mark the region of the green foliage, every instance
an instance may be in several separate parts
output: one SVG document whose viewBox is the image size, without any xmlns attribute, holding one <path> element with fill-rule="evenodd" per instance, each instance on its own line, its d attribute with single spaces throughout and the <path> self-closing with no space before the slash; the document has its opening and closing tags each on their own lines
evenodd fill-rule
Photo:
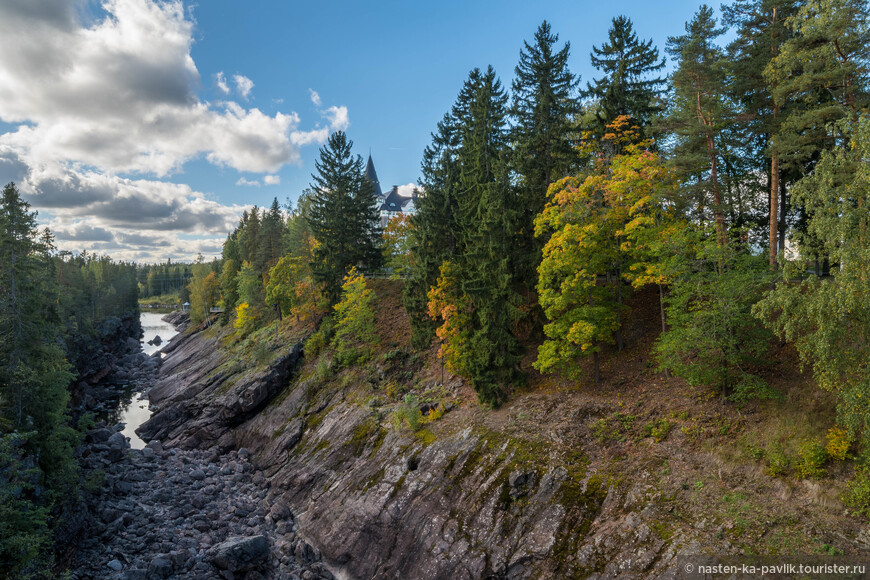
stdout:
<svg viewBox="0 0 870 580">
<path fill-rule="evenodd" d="M 684 265 L 685 269 L 674 279 L 667 301 L 667 312 L 670 329 L 661 335 L 655 346 L 656 356 L 662 368 L 670 370 L 694 385 L 714 387 L 724 396 L 740 403 L 752 398 L 769 398 L 777 396 L 752 369 L 761 363 L 772 335 L 757 324 L 751 313 L 752 306 L 759 298 L 766 284 L 766 265 L 764 259 L 739 252 L 732 246 L 721 247 L 715 240 L 708 239 L 697 246 L 696 260 Z"/>
<path fill-rule="evenodd" d="M 607 442 L 624 442 L 627 438 L 637 417 L 633 415 L 624 413 L 615 413 L 610 416 L 600 419 L 592 425 L 592 434 L 599 442 L 603 444 Z"/>
<path fill-rule="evenodd" d="M 294 315 L 298 318 L 302 315 L 311 313 L 315 308 L 318 297 L 318 293 L 306 263 L 299 257 L 288 255 L 280 258 L 277 263 L 269 272 L 268 281 L 265 287 L 266 295 L 266 303 L 278 305 L 283 316 Z"/>
<path fill-rule="evenodd" d="M 216 273 L 212 270 L 208 264 L 198 263 L 193 266 L 193 278 L 188 286 L 191 307 L 190 312 L 191 320 L 196 323 L 201 322 L 207 318 L 211 308 L 217 305 L 220 294 L 220 282 Z"/>
<path fill-rule="evenodd" d="M 785 475 L 791 467 L 791 461 L 780 442 L 774 442 L 767 450 L 765 454 L 767 465 L 767 473 L 773 477 Z"/>
<path fill-rule="evenodd" d="M 870 356 L 870 206 L 867 194 L 870 189 L 870 172 L 866 160 L 870 154 L 870 121 L 862 119 L 856 126 L 851 148 L 825 152 L 814 172 L 801 180 L 794 188 L 794 198 L 803 204 L 808 216 L 807 234 L 801 247 L 801 259 L 785 270 L 786 281 L 767 294 L 755 309 L 756 314 L 784 339 L 794 343 L 803 365 L 811 367 L 816 380 L 821 387 L 836 394 L 838 399 L 838 423 L 848 431 L 850 438 L 863 438 L 865 445 L 870 439 L 870 368 L 866 363 Z M 829 278 L 812 277 L 801 279 L 815 251 L 839 265 Z"/>
<path fill-rule="evenodd" d="M 652 437 L 658 442 L 660 442 L 666 438 L 672 428 L 672 424 L 665 419 L 658 419 L 650 422 L 644 425 L 643 432 L 644 437 Z"/>
<path fill-rule="evenodd" d="M 534 280 L 545 239 L 534 239 L 534 219 L 545 207 L 547 190 L 550 183 L 568 174 L 578 161 L 573 149 L 575 138 L 574 117 L 580 109 L 575 89 L 579 80 L 567 68 L 571 44 L 567 43 L 561 48 L 557 48 L 558 35 L 552 33 L 550 24 L 544 20 L 536 31 L 532 43 L 524 42 L 512 87 L 511 117 L 515 120 L 511 135 L 513 143 L 511 166 L 521 178 L 517 191 L 520 210 L 516 227 L 518 232 L 518 245 L 515 251 L 519 280 Z"/>
<path fill-rule="evenodd" d="M 51 537 L 49 527 L 49 508 L 40 502 L 35 494 L 40 486 L 40 471 L 25 451 L 28 441 L 34 434 L 9 433 L 0 435 L 0 472 L 3 476 L 0 480 L 0 572 L 4 578 L 34 578 L 48 572 L 51 561 Z"/>
<path fill-rule="evenodd" d="M 365 278 L 352 268 L 344 279 L 341 301 L 334 306 L 335 314 L 335 334 L 331 343 L 336 352 L 336 360 L 339 364 L 347 366 L 368 361 L 374 353 L 373 346 L 378 340 L 374 325 L 375 321 L 374 311 L 372 306 L 373 292 L 366 287 Z"/>
<path fill-rule="evenodd" d="M 615 17 L 608 32 L 608 41 L 600 47 L 593 46 L 591 57 L 592 65 L 604 74 L 603 78 L 595 79 L 594 84 L 588 84 L 584 96 L 596 100 L 595 121 L 592 128 L 597 138 L 604 136 L 607 126 L 620 116 L 626 116 L 643 128 L 648 125 L 653 115 L 660 110 L 659 95 L 663 92 L 664 78 L 650 76 L 665 67 L 665 59 L 659 59 L 659 51 L 652 44 L 652 40 L 640 41 L 634 31 L 631 20 L 624 16 Z"/>
<path fill-rule="evenodd" d="M 847 489 L 842 498 L 844 504 L 850 508 L 855 513 L 870 519 L 870 469 L 863 467 L 856 468 L 855 477 L 848 484 Z"/>
<path fill-rule="evenodd" d="M 380 244 L 381 233 L 372 185 L 363 174 L 362 161 L 359 156 L 353 157 L 351 152 L 353 144 L 341 130 L 331 134 L 327 143 L 320 150 L 320 157 L 315 163 L 317 173 L 312 176 L 313 181 L 307 195 L 310 200 L 310 209 L 306 219 L 317 242 L 312 253 L 312 269 L 316 282 L 324 284 L 324 292 L 333 305 L 340 298 L 342 279 L 352 267 L 371 269 L 379 267 L 382 261 Z"/>
<path fill-rule="evenodd" d="M 819 478 L 824 476 L 826 472 L 824 466 L 828 459 L 828 455 L 823 445 L 817 441 L 804 441 L 798 448 L 798 459 L 795 466 L 796 471 L 799 477 L 806 478 Z"/>
<path fill-rule="evenodd" d="M 406 394 L 402 403 L 396 409 L 393 416 L 395 421 L 399 427 L 406 426 L 415 432 L 421 429 L 423 419 L 419 405 L 419 400 L 417 396 L 412 394 Z"/>
</svg>

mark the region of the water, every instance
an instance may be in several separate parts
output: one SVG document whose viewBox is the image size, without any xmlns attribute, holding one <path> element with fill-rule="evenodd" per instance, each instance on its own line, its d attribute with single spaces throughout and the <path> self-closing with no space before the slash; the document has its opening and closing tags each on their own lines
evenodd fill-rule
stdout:
<svg viewBox="0 0 870 580">
<path fill-rule="evenodd" d="M 122 434 L 129 438 L 132 449 L 142 449 L 146 443 L 134 432 L 138 427 L 150 418 L 151 413 L 146 395 L 141 391 L 132 391 L 129 397 L 125 397 L 120 401 L 118 411 L 119 421 L 125 424 Z M 141 313 L 140 320 L 144 334 L 142 341 L 142 351 L 150 355 L 161 349 L 177 332 L 172 325 L 161 320 L 162 313 Z M 158 347 L 146 343 L 159 335 L 163 342 Z"/>
</svg>

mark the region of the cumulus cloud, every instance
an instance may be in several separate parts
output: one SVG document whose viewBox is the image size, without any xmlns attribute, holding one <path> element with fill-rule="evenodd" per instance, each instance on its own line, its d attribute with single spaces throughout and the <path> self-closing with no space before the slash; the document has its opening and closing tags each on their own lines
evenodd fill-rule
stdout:
<svg viewBox="0 0 870 580">
<path fill-rule="evenodd" d="M 260 187 L 261 183 L 257 180 L 249 180 L 242 176 L 235 184 L 237 186 L 245 186 Z"/>
<path fill-rule="evenodd" d="M 266 185 L 279 185 L 281 182 L 280 175 L 265 175 L 262 182 Z"/>
<path fill-rule="evenodd" d="M 240 95 L 246 100 L 248 99 L 253 88 L 254 84 L 252 80 L 244 76 L 240 75 L 234 75 L 233 80 Z"/>
<path fill-rule="evenodd" d="M 242 172 L 265 173 L 264 183 L 271 184 L 282 165 L 300 163 L 300 147 L 324 142 L 329 134 L 319 126 L 306 130 L 295 112 L 268 114 L 230 99 L 211 103 L 199 98 L 200 74 L 191 55 L 194 25 L 181 0 L 102 0 L 102 10 L 83 22 L 81 15 L 93 6 L 80 0 L 16 0 L 0 3 L 0 119 L 13 127 L 0 136 L 0 182 L 16 181 L 28 200 L 47 217 L 57 234 L 58 244 L 99 251 L 115 248 L 125 260 L 191 255 L 208 248 L 219 250 L 222 239 L 235 224 L 244 207 L 219 203 L 183 184 L 167 182 L 166 177 L 180 172 L 187 161 L 198 159 Z M 239 73 L 231 78 L 236 94 L 247 101 L 255 83 Z M 224 96 L 233 93 L 223 71 L 212 74 L 217 88 Z M 346 107 L 343 112 L 329 113 L 330 127 L 346 123 Z M 152 254 L 148 248 L 161 248 L 169 253 Z"/>
<path fill-rule="evenodd" d="M 230 90 L 229 86 L 227 84 L 225 76 L 223 72 L 219 72 L 215 74 L 215 81 L 217 86 L 219 90 L 225 94 L 229 94 Z"/>
<path fill-rule="evenodd" d="M 269 172 L 299 160 L 299 143 L 307 143 L 307 139 L 294 139 L 294 134 L 308 134 L 299 128 L 300 119 L 296 113 L 268 115 L 256 108 L 244 108 L 233 102 L 207 103 L 197 97 L 200 75 L 190 53 L 193 37 L 193 25 L 180 1 L 130 0 L 104 0 L 105 17 L 87 27 L 76 16 L 76 0 L 36 0 L 0 4 L 0 106 L 0 120 L 20 126 L 0 137 L 0 142 L 26 154 L 32 163 L 76 162 L 108 172 L 153 174 L 160 177 L 179 171 L 185 162 L 198 157 L 242 171 Z M 250 97 L 254 82 L 240 74 L 231 77 L 237 91 L 244 98 Z M 214 76 L 219 89 L 228 94 L 227 80 L 221 71 Z"/>
<path fill-rule="evenodd" d="M 329 123 L 331 131 L 345 131 L 349 125 L 348 107 L 340 106 L 332 106 L 323 112 Z"/>
<path fill-rule="evenodd" d="M 318 93 L 312 89 L 309 88 L 310 98 L 315 107 L 320 107 L 322 103 L 321 99 Z"/>
<path fill-rule="evenodd" d="M 420 189 L 418 185 L 414 183 L 409 183 L 405 185 L 400 185 L 396 188 L 400 196 L 407 197 L 411 197 L 415 189 L 419 190 Z"/>
</svg>

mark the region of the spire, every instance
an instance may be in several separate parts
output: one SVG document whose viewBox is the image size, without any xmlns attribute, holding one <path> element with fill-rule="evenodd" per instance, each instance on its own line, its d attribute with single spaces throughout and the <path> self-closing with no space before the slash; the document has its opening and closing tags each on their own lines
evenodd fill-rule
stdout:
<svg viewBox="0 0 870 580">
<path fill-rule="evenodd" d="M 375 196 L 381 196 L 382 192 L 380 184 L 373 163 L 372 158 L 370 152 L 368 159 L 365 171 L 365 177 L 371 181 L 373 185 Z"/>
</svg>

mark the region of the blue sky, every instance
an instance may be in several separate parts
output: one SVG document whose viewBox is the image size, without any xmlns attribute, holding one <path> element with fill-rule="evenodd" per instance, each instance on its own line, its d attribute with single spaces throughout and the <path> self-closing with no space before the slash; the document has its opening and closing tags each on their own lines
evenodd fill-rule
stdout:
<svg viewBox="0 0 870 580">
<path fill-rule="evenodd" d="M 436 124 L 451 105 L 470 68 L 494 65 L 504 85 L 509 87 L 523 40 L 530 40 L 541 21 L 547 19 L 562 41 L 571 42 L 571 68 L 586 83 L 598 75 L 589 62 L 590 47 L 604 43 L 613 16 L 630 16 L 641 39 L 652 38 L 662 52 L 667 37 L 679 34 L 699 5 L 691 1 L 610 3 L 581 1 L 307 2 L 213 0 L 197 3 L 142 0 L 7 0 L 0 5 L 0 48 L 7 57 L 0 61 L 0 181 L 15 180 L 64 248 L 90 250 L 142 261 L 189 258 L 198 252 L 213 256 L 244 206 L 294 199 L 309 184 L 318 150 L 330 130 L 345 129 L 363 158 L 371 151 L 383 187 L 416 182 L 422 153 Z"/>
</svg>

